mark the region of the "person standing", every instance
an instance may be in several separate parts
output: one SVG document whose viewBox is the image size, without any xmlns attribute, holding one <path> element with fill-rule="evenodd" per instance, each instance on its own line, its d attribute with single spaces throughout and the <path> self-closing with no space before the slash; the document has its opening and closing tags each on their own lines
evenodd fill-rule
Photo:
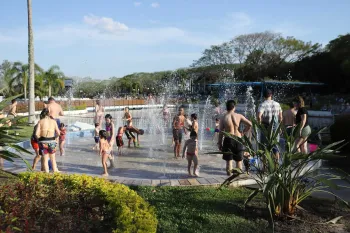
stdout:
<svg viewBox="0 0 350 233">
<path fill-rule="evenodd" d="M 15 118 L 17 115 L 16 111 L 17 109 L 17 101 L 18 100 L 14 99 L 10 102 L 12 103 L 10 104 L 8 113 L 7 117 L 10 118 Z"/>
<path fill-rule="evenodd" d="M 268 89 L 264 92 L 264 95 L 265 101 L 260 104 L 258 110 L 257 116 L 258 122 L 264 126 L 267 130 L 271 125 L 273 131 L 277 131 L 278 125 L 282 120 L 282 110 L 280 104 L 272 99 L 273 94 L 272 90 Z M 279 150 L 277 146 L 273 148 L 273 152 L 277 161 L 279 161 Z M 266 145 L 267 141 L 266 135 L 264 135 L 261 131 L 260 138 L 260 142 Z M 279 137 L 278 135 L 277 140 L 279 143 Z"/>
<path fill-rule="evenodd" d="M 173 127 L 173 138 L 175 143 L 174 148 L 174 156 L 175 158 L 179 158 L 180 157 L 180 153 L 181 145 L 183 134 L 183 130 L 185 121 L 184 112 L 184 108 L 180 106 L 178 115 L 174 117 L 172 125 Z"/>
<path fill-rule="evenodd" d="M 298 138 L 296 142 L 296 146 L 299 153 L 300 151 L 305 154 L 308 152 L 307 147 L 307 140 L 311 133 L 311 128 L 308 123 L 308 111 L 306 110 L 303 98 L 299 96 L 296 102 L 295 106 L 298 110 L 296 114 L 296 123 L 298 126 L 299 131 L 297 132 L 297 136 Z"/>
<path fill-rule="evenodd" d="M 101 127 L 102 125 L 104 113 L 104 108 L 101 104 L 100 100 L 96 100 L 95 113 L 95 122 L 93 123 L 98 123 Z"/>
<path fill-rule="evenodd" d="M 283 123 L 286 129 L 288 135 L 292 135 L 291 134 L 295 125 L 296 119 L 296 110 L 293 102 L 289 104 L 290 109 L 284 111 L 282 115 L 283 115 Z"/>
<path fill-rule="evenodd" d="M 49 112 L 49 116 L 56 121 L 58 127 L 60 127 L 60 121 L 59 116 L 64 116 L 64 113 L 60 104 L 56 103 L 55 99 L 52 97 L 51 96 L 48 100 L 49 102 L 47 106 L 47 108 Z"/>
<path fill-rule="evenodd" d="M 235 100 L 227 100 L 226 107 L 227 111 L 222 117 L 219 124 L 219 129 L 218 146 L 219 150 L 225 153 L 222 158 L 226 161 L 226 169 L 227 175 L 231 175 L 232 171 L 232 163 L 234 159 L 236 163 L 236 167 L 242 170 L 242 162 L 244 154 L 244 150 L 245 150 L 244 146 L 232 138 L 228 137 L 223 138 L 224 136 L 223 132 L 227 132 L 233 136 L 241 137 L 249 131 L 252 125 L 253 124 L 242 115 L 235 112 Z M 242 133 L 239 130 L 240 123 L 246 124 Z"/>
<path fill-rule="evenodd" d="M 56 140 L 60 133 L 58 126 L 55 120 L 52 119 L 49 115 L 49 110 L 47 109 L 43 109 L 41 115 L 42 119 L 39 122 L 36 131 L 36 138 L 38 138 L 39 144 L 39 148 L 40 152 L 42 155 L 42 165 L 44 169 L 44 170 L 47 174 L 49 172 L 48 161 L 48 156 L 46 155 L 49 155 L 52 164 L 53 172 L 58 172 L 55 156 L 56 149 L 57 145 L 57 141 Z"/>
</svg>

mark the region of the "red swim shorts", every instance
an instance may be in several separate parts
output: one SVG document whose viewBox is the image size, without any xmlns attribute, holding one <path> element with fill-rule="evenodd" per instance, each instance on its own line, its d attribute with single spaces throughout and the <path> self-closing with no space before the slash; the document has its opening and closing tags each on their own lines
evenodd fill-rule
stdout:
<svg viewBox="0 0 350 233">
<path fill-rule="evenodd" d="M 40 149 L 39 148 L 39 145 L 37 141 L 35 140 L 31 140 L 31 144 L 33 149 L 36 150 Z"/>
</svg>

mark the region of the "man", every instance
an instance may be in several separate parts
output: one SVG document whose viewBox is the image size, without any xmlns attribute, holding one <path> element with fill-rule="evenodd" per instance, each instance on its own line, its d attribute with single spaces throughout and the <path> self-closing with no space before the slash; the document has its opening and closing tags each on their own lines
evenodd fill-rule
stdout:
<svg viewBox="0 0 350 233">
<path fill-rule="evenodd" d="M 295 126 L 296 113 L 296 109 L 295 108 L 294 103 L 290 103 L 290 109 L 284 111 L 283 114 L 283 123 L 286 128 L 288 136 L 289 135 L 290 135 L 292 131 L 294 126 Z"/>
<path fill-rule="evenodd" d="M 49 116 L 56 121 L 56 122 L 59 128 L 60 126 L 60 121 L 59 116 L 63 116 L 64 114 L 64 113 L 61 106 L 57 103 L 56 103 L 54 98 L 52 97 L 51 96 L 48 100 L 49 102 L 47 106 L 49 112 Z"/>
<path fill-rule="evenodd" d="M 96 100 L 95 113 L 95 123 L 99 123 L 100 126 L 102 126 L 103 119 L 104 113 L 104 107 L 101 105 L 100 100 Z"/>
<path fill-rule="evenodd" d="M 17 115 L 16 110 L 17 106 L 17 102 L 14 98 L 11 102 L 11 105 L 9 107 L 8 116 L 6 117 L 11 118 L 15 118 Z"/>
<path fill-rule="evenodd" d="M 265 101 L 259 105 L 258 112 L 257 116 L 258 122 L 264 125 L 267 130 L 271 124 L 272 126 L 274 131 L 275 130 L 277 129 L 278 125 L 282 120 L 282 110 L 280 104 L 272 99 L 273 94 L 272 90 L 268 89 L 267 89 L 264 94 Z M 279 159 L 279 152 L 277 147 L 272 149 L 278 162 Z M 267 139 L 266 140 L 266 136 L 261 134 L 260 137 L 261 143 L 265 144 Z M 279 142 L 279 137 L 277 139 Z"/>
<path fill-rule="evenodd" d="M 183 129 L 185 120 L 184 113 L 184 109 L 185 108 L 181 107 L 177 116 L 174 117 L 172 125 L 173 125 L 173 139 L 175 143 L 174 150 L 174 156 L 175 158 L 179 158 L 180 156 L 181 143 L 183 134 Z"/>
<path fill-rule="evenodd" d="M 242 170 L 242 163 L 244 152 L 244 146 L 235 140 L 229 137 L 225 137 L 222 143 L 222 140 L 224 135 L 223 132 L 224 131 L 234 136 L 240 137 L 249 131 L 252 125 L 253 124 L 242 115 L 235 112 L 235 100 L 227 100 L 226 107 L 227 111 L 222 117 L 219 124 L 219 129 L 220 131 L 218 141 L 218 147 L 220 151 L 225 152 L 230 152 L 226 154 L 223 154 L 223 158 L 226 162 L 226 169 L 227 175 L 231 175 L 232 171 L 232 162 L 234 159 L 236 163 L 236 167 Z M 246 126 L 243 132 L 239 132 L 239 127 L 241 122 Z"/>
</svg>

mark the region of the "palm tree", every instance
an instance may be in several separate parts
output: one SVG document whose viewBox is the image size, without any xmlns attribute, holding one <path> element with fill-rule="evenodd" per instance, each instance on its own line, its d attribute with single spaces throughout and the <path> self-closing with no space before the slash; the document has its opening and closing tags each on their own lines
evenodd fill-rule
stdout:
<svg viewBox="0 0 350 233">
<path fill-rule="evenodd" d="M 4 95 L 10 95 L 12 91 L 11 83 L 12 77 L 12 63 L 7 60 L 4 60 L 2 64 L 0 66 L 0 93 Z"/>
<path fill-rule="evenodd" d="M 28 20 L 28 53 L 29 73 L 29 112 L 28 123 L 34 123 L 35 117 L 35 88 L 34 65 L 35 67 L 34 58 L 34 43 L 33 39 L 32 20 L 32 0 L 27 0 Z M 26 89 L 26 84 L 24 87 L 25 91 Z"/>
<path fill-rule="evenodd" d="M 52 87 L 57 88 L 63 88 L 64 86 L 64 73 L 60 71 L 60 67 L 56 65 L 53 65 L 46 71 L 44 75 L 44 79 L 46 83 L 48 86 L 48 96 L 51 96 L 52 94 Z M 56 91 L 59 89 L 55 89 Z"/>
<path fill-rule="evenodd" d="M 28 77 L 28 71 L 29 67 L 27 64 L 23 64 L 20 62 L 15 62 L 12 67 L 12 71 L 11 71 L 13 76 L 11 82 L 10 80 L 10 85 L 14 88 L 20 88 L 22 92 L 23 91 L 25 100 L 27 99 L 27 95 Z"/>
</svg>

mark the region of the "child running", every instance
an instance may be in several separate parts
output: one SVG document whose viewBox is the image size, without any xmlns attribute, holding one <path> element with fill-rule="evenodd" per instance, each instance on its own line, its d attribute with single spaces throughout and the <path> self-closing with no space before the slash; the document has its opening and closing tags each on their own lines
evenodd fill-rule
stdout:
<svg viewBox="0 0 350 233">
<path fill-rule="evenodd" d="M 188 175 L 191 176 L 192 176 L 191 171 L 192 161 L 194 162 L 193 175 L 197 177 L 198 175 L 196 172 L 198 164 L 198 145 L 197 134 L 195 131 L 191 131 L 190 135 L 190 139 L 186 140 L 183 150 L 183 154 L 182 158 L 186 157 L 185 156 L 186 149 L 187 149 L 186 158 L 187 156 L 188 164 Z"/>
<path fill-rule="evenodd" d="M 60 129 L 59 142 L 60 156 L 64 156 L 64 148 L 66 133 L 66 129 L 64 123 L 60 123 Z"/>
<path fill-rule="evenodd" d="M 95 123 L 94 137 L 95 145 L 93 148 L 93 150 L 99 150 L 99 137 L 100 125 L 99 123 Z"/>
<path fill-rule="evenodd" d="M 127 128 L 127 125 L 126 125 L 122 127 L 119 127 L 118 130 L 116 139 L 116 143 L 118 148 L 118 155 L 122 156 L 122 151 L 124 143 L 122 137 L 124 133 Z"/>
<path fill-rule="evenodd" d="M 99 133 L 99 139 L 100 137 L 99 144 L 99 153 L 102 158 L 102 163 L 104 174 L 103 172 L 102 176 L 107 176 L 109 175 L 107 169 L 107 160 L 111 155 L 111 146 L 108 141 L 107 138 L 108 138 L 107 131 L 105 130 L 100 130 Z"/>
</svg>

